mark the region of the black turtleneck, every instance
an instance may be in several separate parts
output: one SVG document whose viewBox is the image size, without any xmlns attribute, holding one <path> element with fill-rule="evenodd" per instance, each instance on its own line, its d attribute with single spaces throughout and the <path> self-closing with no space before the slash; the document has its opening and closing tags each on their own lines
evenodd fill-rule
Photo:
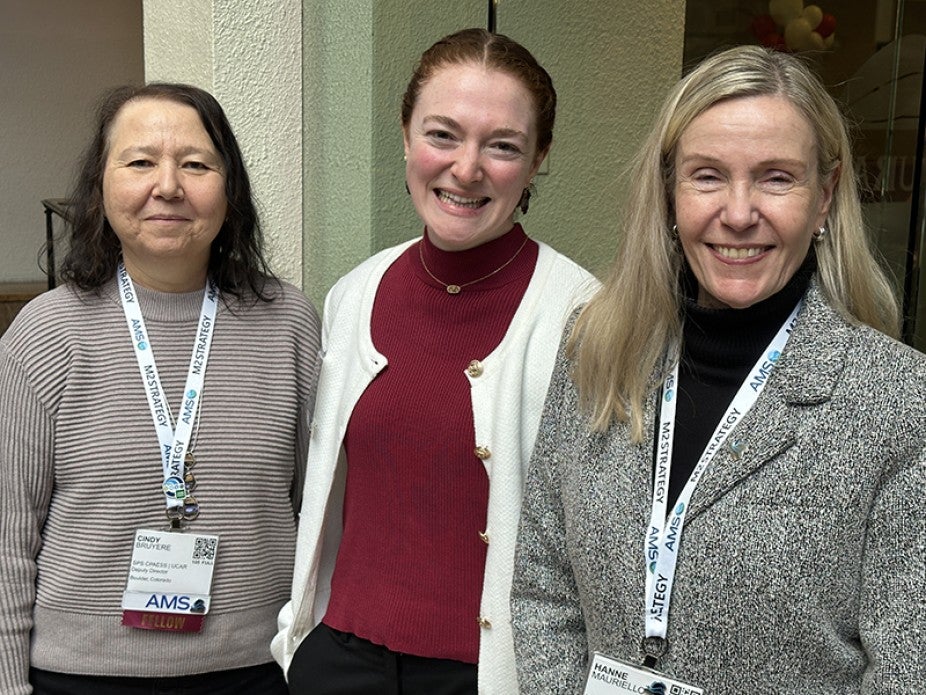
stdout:
<svg viewBox="0 0 926 695">
<path fill-rule="evenodd" d="M 806 290 L 816 266 L 815 254 L 812 249 L 807 258 L 788 283 L 775 295 L 744 309 L 712 309 L 696 305 L 697 283 L 688 271 L 685 284 L 686 295 L 683 308 L 683 332 L 674 443 L 668 498 L 672 503 L 677 499 L 718 423 L 749 372 Z"/>
</svg>

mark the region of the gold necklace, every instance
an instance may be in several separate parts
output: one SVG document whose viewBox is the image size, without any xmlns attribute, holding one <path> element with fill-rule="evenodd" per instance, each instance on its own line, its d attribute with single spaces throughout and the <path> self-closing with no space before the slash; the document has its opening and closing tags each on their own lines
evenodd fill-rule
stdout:
<svg viewBox="0 0 926 695">
<path fill-rule="evenodd" d="M 462 288 L 472 285 L 487 279 L 498 273 L 514 261 L 523 249 L 529 238 L 525 236 L 524 240 L 513 256 L 499 267 L 491 272 L 479 278 L 460 284 L 446 283 L 435 276 L 426 265 L 422 251 L 423 241 L 419 243 L 419 257 L 423 267 L 427 274 L 435 281 L 445 287 L 447 293 L 454 295 L 459 294 Z"/>
</svg>

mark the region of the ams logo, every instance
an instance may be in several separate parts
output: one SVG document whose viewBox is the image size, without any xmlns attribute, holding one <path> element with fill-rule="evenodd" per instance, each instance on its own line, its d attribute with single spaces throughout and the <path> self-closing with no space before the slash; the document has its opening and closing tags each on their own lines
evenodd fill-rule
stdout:
<svg viewBox="0 0 926 695">
<path fill-rule="evenodd" d="M 200 599 L 193 600 L 190 596 L 182 595 L 152 594 L 145 605 L 145 609 L 151 609 L 176 612 L 183 611 L 188 611 L 192 613 L 204 613 L 206 608 L 204 601 Z"/>
<path fill-rule="evenodd" d="M 146 608 L 153 608 L 163 610 L 170 610 L 174 611 L 178 610 L 187 611 L 191 609 L 191 602 L 190 597 L 182 595 L 174 595 L 152 594 L 145 605 Z"/>
</svg>

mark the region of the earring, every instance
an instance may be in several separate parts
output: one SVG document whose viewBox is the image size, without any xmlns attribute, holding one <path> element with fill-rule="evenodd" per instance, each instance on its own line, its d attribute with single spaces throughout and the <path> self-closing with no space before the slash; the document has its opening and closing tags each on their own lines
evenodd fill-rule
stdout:
<svg viewBox="0 0 926 695">
<path fill-rule="evenodd" d="M 529 203 L 532 193 L 535 189 L 533 179 L 531 179 L 525 189 L 523 189 L 522 194 L 517 205 L 523 215 L 526 215 L 529 209 Z"/>
<path fill-rule="evenodd" d="M 677 224 L 673 224 L 671 229 L 671 233 L 673 238 L 677 238 L 678 236 L 678 229 Z"/>
<path fill-rule="evenodd" d="M 531 192 L 529 188 L 524 188 L 522 194 L 517 205 L 523 215 L 526 215 L 529 209 L 529 203 L 531 196 Z"/>
<path fill-rule="evenodd" d="M 812 236 L 815 242 L 819 242 L 823 240 L 829 232 L 829 231 L 825 226 L 821 226 L 817 230 L 812 231 Z"/>
</svg>

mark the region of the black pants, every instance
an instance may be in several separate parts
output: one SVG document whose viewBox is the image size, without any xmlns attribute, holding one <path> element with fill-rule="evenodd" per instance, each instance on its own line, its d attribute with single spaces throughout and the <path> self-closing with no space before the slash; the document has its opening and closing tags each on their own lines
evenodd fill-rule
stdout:
<svg viewBox="0 0 926 695">
<path fill-rule="evenodd" d="M 155 678 L 120 677 L 75 675 L 30 669 L 30 679 L 34 695 L 262 695 L 287 695 L 287 687 L 278 664 L 270 663 L 262 665 L 188 676 Z"/>
<path fill-rule="evenodd" d="M 290 695 L 475 695 L 477 691 L 477 665 L 452 660 L 428 658 L 397 653 L 351 634 L 338 631 L 321 624 L 309 634 L 296 651 L 288 673 Z"/>
</svg>

